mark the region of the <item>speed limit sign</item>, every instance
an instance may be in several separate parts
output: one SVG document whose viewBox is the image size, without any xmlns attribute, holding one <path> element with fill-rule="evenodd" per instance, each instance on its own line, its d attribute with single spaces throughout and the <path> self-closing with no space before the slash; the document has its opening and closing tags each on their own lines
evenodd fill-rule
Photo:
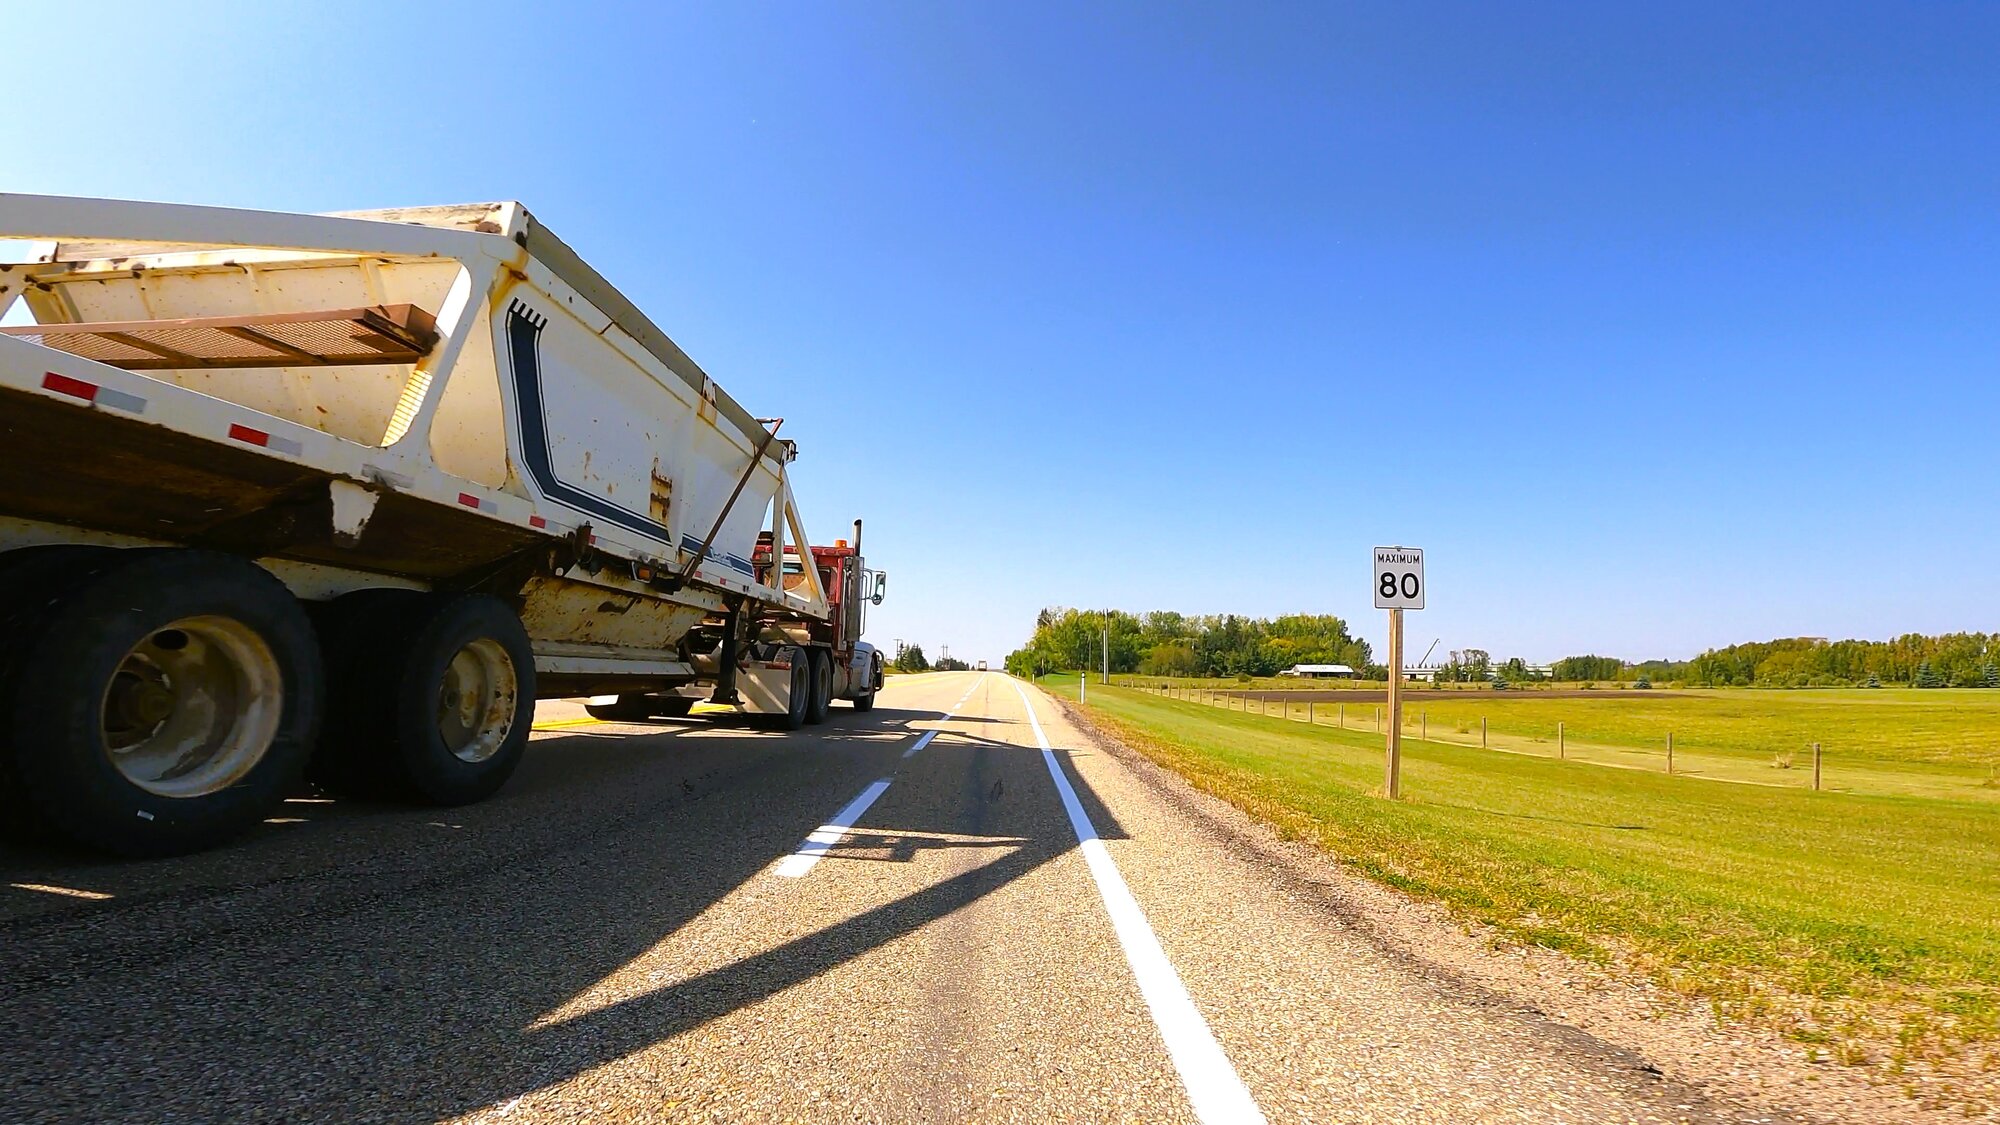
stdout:
<svg viewBox="0 0 2000 1125">
<path fill-rule="evenodd" d="M 1374 607 L 1380 609 L 1401 609 L 1420 610 L 1424 608 L 1424 565 L 1422 549 L 1399 547 L 1375 547 L 1373 551 Z"/>
</svg>

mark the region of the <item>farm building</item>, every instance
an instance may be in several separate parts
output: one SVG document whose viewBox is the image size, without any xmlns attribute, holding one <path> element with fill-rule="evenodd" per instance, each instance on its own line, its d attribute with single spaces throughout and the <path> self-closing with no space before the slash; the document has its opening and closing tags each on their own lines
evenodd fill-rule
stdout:
<svg viewBox="0 0 2000 1125">
<path fill-rule="evenodd" d="M 1278 675 L 1305 678 L 1357 678 L 1358 674 L 1353 668 L 1340 664 L 1299 664 L 1278 673 Z"/>
</svg>

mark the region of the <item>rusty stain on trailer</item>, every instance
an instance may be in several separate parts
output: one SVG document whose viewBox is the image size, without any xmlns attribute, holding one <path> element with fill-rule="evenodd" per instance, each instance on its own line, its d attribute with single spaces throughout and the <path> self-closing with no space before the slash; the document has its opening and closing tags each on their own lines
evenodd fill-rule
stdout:
<svg viewBox="0 0 2000 1125">
<path fill-rule="evenodd" d="M 663 525 L 668 525 L 674 483 L 672 479 L 662 474 L 659 459 L 656 455 L 652 462 L 651 477 L 652 485 L 649 508 L 650 515 L 657 522 Z"/>
</svg>

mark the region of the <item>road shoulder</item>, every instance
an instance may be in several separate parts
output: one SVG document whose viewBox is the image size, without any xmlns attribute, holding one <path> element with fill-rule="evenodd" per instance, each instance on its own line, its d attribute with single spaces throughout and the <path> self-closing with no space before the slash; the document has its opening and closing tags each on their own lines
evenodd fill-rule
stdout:
<svg viewBox="0 0 2000 1125">
<path fill-rule="evenodd" d="M 1072 702 L 1049 693 L 1069 724 L 1120 768 L 1181 814 L 1188 825 L 1268 876 L 1287 896 L 1309 905 L 1407 970 L 1425 976 L 1457 1001 L 1486 1008 L 1562 1042 L 1565 1052 L 1612 1071 L 1684 1089 L 1689 1096 L 1757 1117 L 1815 1121 L 1925 1122 L 1937 1119 L 1913 1100 L 1830 1063 L 1808 1063 L 1800 1045 L 1737 1024 L 1718 1026 L 1708 1011 L 1667 993 L 1628 969 L 1594 964 L 1545 948 L 1521 945 L 1485 925 L 1454 917 L 1441 905 L 1415 899 L 1350 871 L 1336 857 L 1304 842 L 1282 838 L 1273 827 L 1200 788 L 1100 728 Z"/>
</svg>

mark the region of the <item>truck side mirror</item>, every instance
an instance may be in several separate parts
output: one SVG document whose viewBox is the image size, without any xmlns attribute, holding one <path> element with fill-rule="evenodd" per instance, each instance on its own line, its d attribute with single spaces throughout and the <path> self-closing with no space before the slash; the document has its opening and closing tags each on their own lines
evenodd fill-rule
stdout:
<svg viewBox="0 0 2000 1125">
<path fill-rule="evenodd" d="M 873 605 L 881 605 L 885 597 L 887 576 L 885 572 L 877 571 L 875 575 L 873 591 L 870 600 Z"/>
</svg>

